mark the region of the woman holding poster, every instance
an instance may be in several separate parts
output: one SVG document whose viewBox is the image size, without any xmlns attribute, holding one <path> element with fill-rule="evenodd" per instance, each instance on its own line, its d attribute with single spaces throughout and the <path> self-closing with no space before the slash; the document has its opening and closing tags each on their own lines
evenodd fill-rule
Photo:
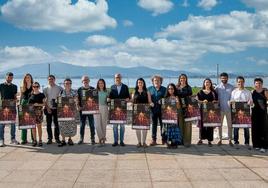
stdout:
<svg viewBox="0 0 268 188">
<path fill-rule="evenodd" d="M 163 132 L 168 148 L 177 148 L 178 144 L 182 144 L 182 140 L 181 131 L 179 127 L 178 120 L 178 111 L 180 107 L 180 103 L 177 94 L 177 90 L 175 84 L 171 83 L 169 84 L 168 84 L 165 96 L 162 100 L 162 114 L 163 128 Z"/>
<path fill-rule="evenodd" d="M 102 145 L 104 145 L 106 140 L 106 129 L 108 117 L 108 110 L 107 99 L 109 94 L 106 88 L 106 84 L 104 79 L 99 79 L 97 83 L 98 96 L 99 100 L 99 113 L 94 115 L 94 118 L 96 122 L 96 129 L 99 140 L 99 144 Z"/>
<path fill-rule="evenodd" d="M 176 86 L 177 88 L 177 93 L 180 100 L 180 102 L 182 106 L 182 111 L 183 115 L 181 116 L 185 115 L 187 109 L 188 103 L 189 105 L 187 98 L 188 100 L 188 97 L 192 96 L 192 89 L 190 85 L 188 83 L 188 79 L 186 74 L 181 74 L 178 79 L 178 82 Z M 189 147 L 191 145 L 192 131 L 192 127 L 191 122 L 185 122 L 183 117 L 179 119 L 180 123 L 179 124 L 180 126 L 183 139 L 183 143 L 185 147 Z"/>
<path fill-rule="evenodd" d="M 137 78 L 136 84 L 135 91 L 132 95 L 132 99 L 134 104 L 150 104 L 152 107 L 153 105 L 153 103 L 151 101 L 151 96 L 149 92 L 147 91 L 146 84 L 143 78 L 139 78 L 138 80 Z M 137 137 L 138 141 L 137 147 L 147 147 L 146 140 L 147 135 L 147 131 L 146 129 L 142 130 L 137 129 L 136 132 Z"/>
<path fill-rule="evenodd" d="M 58 144 L 59 147 L 62 147 L 66 145 L 65 137 L 69 137 L 68 141 L 68 145 L 74 145 L 74 144 L 71 138 L 73 136 L 75 136 L 77 127 L 77 120 L 75 119 L 76 120 L 60 121 L 59 120 L 59 125 L 60 133 L 62 137 L 62 139 L 61 143 Z M 68 78 L 67 77 L 64 81 L 64 89 L 61 91 L 60 96 L 61 97 L 70 97 L 74 98 L 74 101 L 76 101 L 76 106 L 78 109 L 77 98 L 77 92 L 71 88 L 72 82 L 72 80 Z"/>
<path fill-rule="evenodd" d="M 203 81 L 203 86 L 202 90 L 199 91 L 197 95 L 198 100 L 203 103 L 211 102 L 215 102 L 218 100 L 218 96 L 216 92 L 213 87 L 211 79 L 207 78 Z M 214 129 L 213 127 L 204 127 L 203 124 L 203 116 L 201 112 L 201 122 L 199 134 L 199 140 L 197 144 L 199 145 L 203 144 L 203 141 L 201 140 L 207 139 L 208 141 L 208 146 L 211 147 L 212 145 Z"/>
<path fill-rule="evenodd" d="M 267 112 L 267 105 L 268 93 L 267 89 L 263 89 L 263 80 L 260 78 L 256 78 L 254 81 L 254 85 L 255 89 L 252 94 L 252 95 L 254 106 L 252 109 L 252 138 L 253 148 L 254 148 L 261 151 L 260 152 L 264 153 L 267 148 L 268 129 Z"/>
<path fill-rule="evenodd" d="M 40 85 L 38 82 L 34 82 L 32 86 L 33 90 L 29 98 L 29 104 L 32 104 L 36 107 L 42 108 L 45 104 L 45 95 L 39 91 L 40 87 Z M 38 144 L 39 147 L 43 146 L 42 139 L 42 129 L 43 113 L 43 109 L 36 111 L 36 117 L 35 122 L 36 120 L 36 126 L 38 130 L 39 141 Z M 37 141 L 36 128 L 34 128 L 32 129 L 33 139 L 33 145 L 34 147 L 37 146 Z"/>
<path fill-rule="evenodd" d="M 32 90 L 33 79 L 31 74 L 27 73 L 27 75 L 26 73 L 23 79 L 22 85 L 20 89 L 21 93 L 20 98 L 20 104 L 23 105 L 27 105 L 28 103 L 28 101 L 33 89 Z M 27 129 L 23 129 L 21 133 L 21 144 L 27 144 L 28 140 L 27 142 Z M 33 135 L 32 138 L 33 140 Z M 31 134 L 32 136 L 32 133 Z"/>
</svg>

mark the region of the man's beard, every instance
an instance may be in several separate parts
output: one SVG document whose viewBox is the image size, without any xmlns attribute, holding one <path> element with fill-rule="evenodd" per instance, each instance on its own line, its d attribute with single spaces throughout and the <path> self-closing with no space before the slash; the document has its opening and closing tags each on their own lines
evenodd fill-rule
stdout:
<svg viewBox="0 0 268 188">
<path fill-rule="evenodd" d="M 225 84 L 229 81 L 226 80 L 222 80 L 222 83 Z"/>
</svg>

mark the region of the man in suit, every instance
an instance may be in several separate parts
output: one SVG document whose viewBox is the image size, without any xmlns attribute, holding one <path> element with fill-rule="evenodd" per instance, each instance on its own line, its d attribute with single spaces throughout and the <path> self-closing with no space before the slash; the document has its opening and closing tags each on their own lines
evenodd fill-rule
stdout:
<svg viewBox="0 0 268 188">
<path fill-rule="evenodd" d="M 130 98 L 129 89 L 127 85 L 126 85 L 121 82 L 122 77 L 121 74 L 115 74 L 115 84 L 111 86 L 111 89 L 108 100 L 115 99 L 125 99 L 127 102 Z M 114 147 L 118 145 L 118 124 L 114 124 L 113 127 L 114 143 L 111 145 L 114 146 Z M 124 137 L 125 129 L 124 124 L 120 124 L 120 146 L 125 146 L 124 141 Z"/>
</svg>

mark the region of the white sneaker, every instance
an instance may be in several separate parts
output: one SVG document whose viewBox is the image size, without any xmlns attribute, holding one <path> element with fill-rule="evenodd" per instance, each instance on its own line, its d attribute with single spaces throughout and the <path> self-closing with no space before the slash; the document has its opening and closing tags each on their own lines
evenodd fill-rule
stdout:
<svg viewBox="0 0 268 188">
<path fill-rule="evenodd" d="M 256 147 L 255 150 L 260 150 L 260 148 Z"/>
<path fill-rule="evenodd" d="M 18 145 L 19 143 L 16 139 L 12 139 L 10 143 L 11 144 Z"/>
<path fill-rule="evenodd" d="M 4 147 L 5 145 L 3 140 L 0 140 L 0 147 Z"/>
<path fill-rule="evenodd" d="M 265 153 L 267 151 L 263 148 L 261 148 L 260 151 L 261 153 Z"/>
</svg>

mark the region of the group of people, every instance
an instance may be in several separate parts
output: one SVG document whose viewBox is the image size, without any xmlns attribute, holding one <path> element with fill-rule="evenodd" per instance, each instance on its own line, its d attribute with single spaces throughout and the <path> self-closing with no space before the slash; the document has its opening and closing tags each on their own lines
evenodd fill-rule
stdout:
<svg viewBox="0 0 268 188">
<path fill-rule="evenodd" d="M 106 129 L 108 118 L 108 107 L 107 103 L 114 99 L 123 99 L 134 104 L 146 104 L 150 105 L 152 122 L 152 138 L 149 146 L 157 146 L 157 128 L 160 124 L 161 138 L 162 144 L 166 144 L 171 148 L 176 148 L 179 143 L 187 147 L 191 146 L 192 134 L 192 123 L 184 121 L 187 105 L 187 98 L 193 95 L 192 89 L 185 74 L 179 76 L 177 84 L 171 83 L 166 87 L 162 86 L 163 78 L 157 74 L 152 77 L 152 85 L 147 88 L 144 78 L 137 79 L 133 94 L 130 94 L 128 86 L 122 83 L 122 78 L 121 74 L 115 74 L 114 78 L 115 84 L 108 90 L 104 79 L 99 79 L 96 88 L 98 92 L 99 110 L 99 114 L 83 114 L 81 110 L 82 106 L 82 99 L 85 91 L 96 89 L 90 85 L 90 80 L 88 76 L 83 76 L 81 80 L 83 85 L 77 90 L 72 89 L 72 80 L 68 78 L 64 80 L 64 89 L 56 84 L 54 75 L 48 75 L 48 86 L 41 92 L 39 83 L 34 81 L 30 74 L 26 74 L 23 79 L 22 85 L 20 89 L 20 105 L 32 104 L 35 106 L 43 106 L 46 117 L 48 139 L 47 144 L 53 144 L 52 121 L 54 124 L 54 138 L 59 147 L 67 145 L 73 145 L 72 137 L 76 134 L 77 126 L 78 122 L 76 120 L 66 121 L 58 121 L 57 112 L 57 97 L 73 97 L 77 102 L 77 108 L 80 113 L 80 138 L 77 144 L 83 144 L 84 140 L 85 128 L 87 120 L 90 130 L 90 134 L 91 144 L 95 144 L 95 128 L 98 136 L 100 145 L 104 145 L 106 141 Z M 221 111 L 221 124 L 225 116 L 227 121 L 229 145 L 233 146 L 233 139 L 235 145 L 239 145 L 239 128 L 232 128 L 231 110 L 230 105 L 233 102 L 246 102 L 252 107 L 252 143 L 254 148 L 264 153 L 268 146 L 268 124 L 267 105 L 268 93 L 267 89 L 263 88 L 263 80 L 259 78 L 254 79 L 254 90 L 251 92 L 244 87 L 245 81 L 244 77 L 240 76 L 236 78 L 236 88 L 228 83 L 228 74 L 223 72 L 220 76 L 221 83 L 214 88 L 211 79 L 207 78 L 203 81 L 203 85 L 196 97 L 198 101 L 203 103 L 212 102 L 219 102 Z M 172 124 L 162 123 L 162 116 L 161 101 L 164 97 L 176 100 L 178 108 L 178 120 L 177 124 Z M 7 72 L 5 82 L 0 85 L 1 100 L 17 99 L 17 86 L 12 83 L 13 77 L 13 73 Z M 203 118 L 201 112 L 201 119 L 199 122 L 199 138 L 198 145 L 202 145 L 204 140 L 208 140 L 208 146 L 212 146 L 214 131 L 214 127 L 207 127 L 203 126 Z M 36 128 L 31 129 L 32 146 L 42 146 L 42 129 L 43 113 L 36 118 Z M 112 146 L 125 146 L 124 138 L 125 128 L 124 124 L 113 124 L 113 132 L 114 140 Z M 136 130 L 137 140 L 138 140 L 137 147 L 147 147 L 146 139 L 147 135 L 147 130 Z M 11 124 L 11 144 L 19 144 L 15 136 L 16 128 L 15 124 Z M 0 146 L 4 146 L 4 132 L 5 124 L 0 124 Z M 249 142 L 249 128 L 244 128 L 245 145 L 250 149 Z M 168 128 L 176 129 L 177 139 L 169 139 L 168 132 Z M 27 144 L 28 141 L 26 129 L 21 132 L 21 144 Z M 219 140 L 217 145 L 222 145 L 222 125 L 219 128 Z M 38 143 L 36 129 L 38 129 Z M 65 138 L 68 137 L 67 144 Z"/>
</svg>

